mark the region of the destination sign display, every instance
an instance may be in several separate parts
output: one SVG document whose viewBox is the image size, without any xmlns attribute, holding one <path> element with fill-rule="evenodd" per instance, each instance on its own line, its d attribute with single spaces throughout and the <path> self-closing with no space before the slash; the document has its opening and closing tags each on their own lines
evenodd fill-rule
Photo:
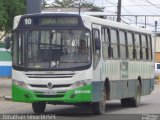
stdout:
<svg viewBox="0 0 160 120">
<path fill-rule="evenodd" d="M 78 18 L 76 17 L 58 17 L 56 18 L 40 18 L 39 21 L 39 25 L 78 25 Z"/>
<path fill-rule="evenodd" d="M 61 17 L 63 16 L 59 17 L 60 16 L 56 17 L 58 16 L 54 17 L 27 17 L 22 19 L 22 26 L 45 26 L 43 25 L 50 26 L 72 26 L 79 25 L 79 17 L 72 16 L 66 17 Z"/>
</svg>

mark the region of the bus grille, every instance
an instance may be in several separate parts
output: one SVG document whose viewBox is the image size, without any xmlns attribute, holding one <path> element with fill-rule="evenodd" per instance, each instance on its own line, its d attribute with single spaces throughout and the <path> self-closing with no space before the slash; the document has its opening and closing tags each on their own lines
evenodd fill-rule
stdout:
<svg viewBox="0 0 160 120">
<path fill-rule="evenodd" d="M 61 94 L 59 95 L 36 95 L 36 97 L 41 98 L 60 98 L 65 96 Z"/>
<path fill-rule="evenodd" d="M 55 94 L 57 95 L 45 95 L 44 92 L 40 92 L 36 91 L 34 92 L 36 96 L 36 97 L 41 98 L 57 98 L 64 97 L 64 96 L 66 92 L 67 91 L 59 91 Z"/>
<path fill-rule="evenodd" d="M 71 84 L 63 84 L 61 85 L 53 85 L 52 88 L 56 88 L 67 87 L 71 86 Z M 31 88 L 32 87 L 45 88 L 47 88 L 47 85 L 42 85 L 34 84 L 30 84 Z"/>
<path fill-rule="evenodd" d="M 25 75 L 29 78 L 71 78 L 74 76 L 72 75 L 76 75 L 74 73 L 70 73 L 68 74 L 27 74 Z"/>
</svg>

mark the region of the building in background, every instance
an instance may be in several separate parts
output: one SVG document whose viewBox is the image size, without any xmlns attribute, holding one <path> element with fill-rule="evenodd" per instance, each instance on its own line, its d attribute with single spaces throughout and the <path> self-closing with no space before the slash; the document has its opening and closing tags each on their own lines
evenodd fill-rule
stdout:
<svg viewBox="0 0 160 120">
<path fill-rule="evenodd" d="M 156 53 L 155 58 L 156 60 L 155 61 L 156 63 L 160 63 L 160 33 L 157 34 L 156 43 L 156 47 L 155 45 L 156 49 Z"/>
</svg>

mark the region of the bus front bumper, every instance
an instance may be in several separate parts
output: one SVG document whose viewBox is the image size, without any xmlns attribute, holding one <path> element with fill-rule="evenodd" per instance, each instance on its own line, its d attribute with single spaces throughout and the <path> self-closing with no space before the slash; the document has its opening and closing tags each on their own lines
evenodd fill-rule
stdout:
<svg viewBox="0 0 160 120">
<path fill-rule="evenodd" d="M 31 90 L 18 86 L 13 84 L 12 87 L 12 100 L 16 102 L 27 102 L 29 103 L 43 101 L 43 102 L 62 103 L 71 104 L 90 102 L 92 101 L 92 84 L 81 87 L 75 89 L 69 90 L 63 93 L 57 93 L 53 95 L 47 95 L 39 92 L 35 92 Z"/>
</svg>

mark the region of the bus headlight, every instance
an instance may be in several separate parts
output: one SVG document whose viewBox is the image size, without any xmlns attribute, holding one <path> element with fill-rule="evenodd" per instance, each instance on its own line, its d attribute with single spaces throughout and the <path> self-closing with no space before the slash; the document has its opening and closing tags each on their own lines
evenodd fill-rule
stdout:
<svg viewBox="0 0 160 120">
<path fill-rule="evenodd" d="M 91 80 L 89 79 L 86 80 L 78 81 L 71 85 L 72 89 L 73 89 L 87 85 L 91 84 Z"/>
<path fill-rule="evenodd" d="M 12 80 L 12 84 L 25 88 L 28 88 L 28 84 L 25 83 L 25 82 L 14 80 Z"/>
</svg>

